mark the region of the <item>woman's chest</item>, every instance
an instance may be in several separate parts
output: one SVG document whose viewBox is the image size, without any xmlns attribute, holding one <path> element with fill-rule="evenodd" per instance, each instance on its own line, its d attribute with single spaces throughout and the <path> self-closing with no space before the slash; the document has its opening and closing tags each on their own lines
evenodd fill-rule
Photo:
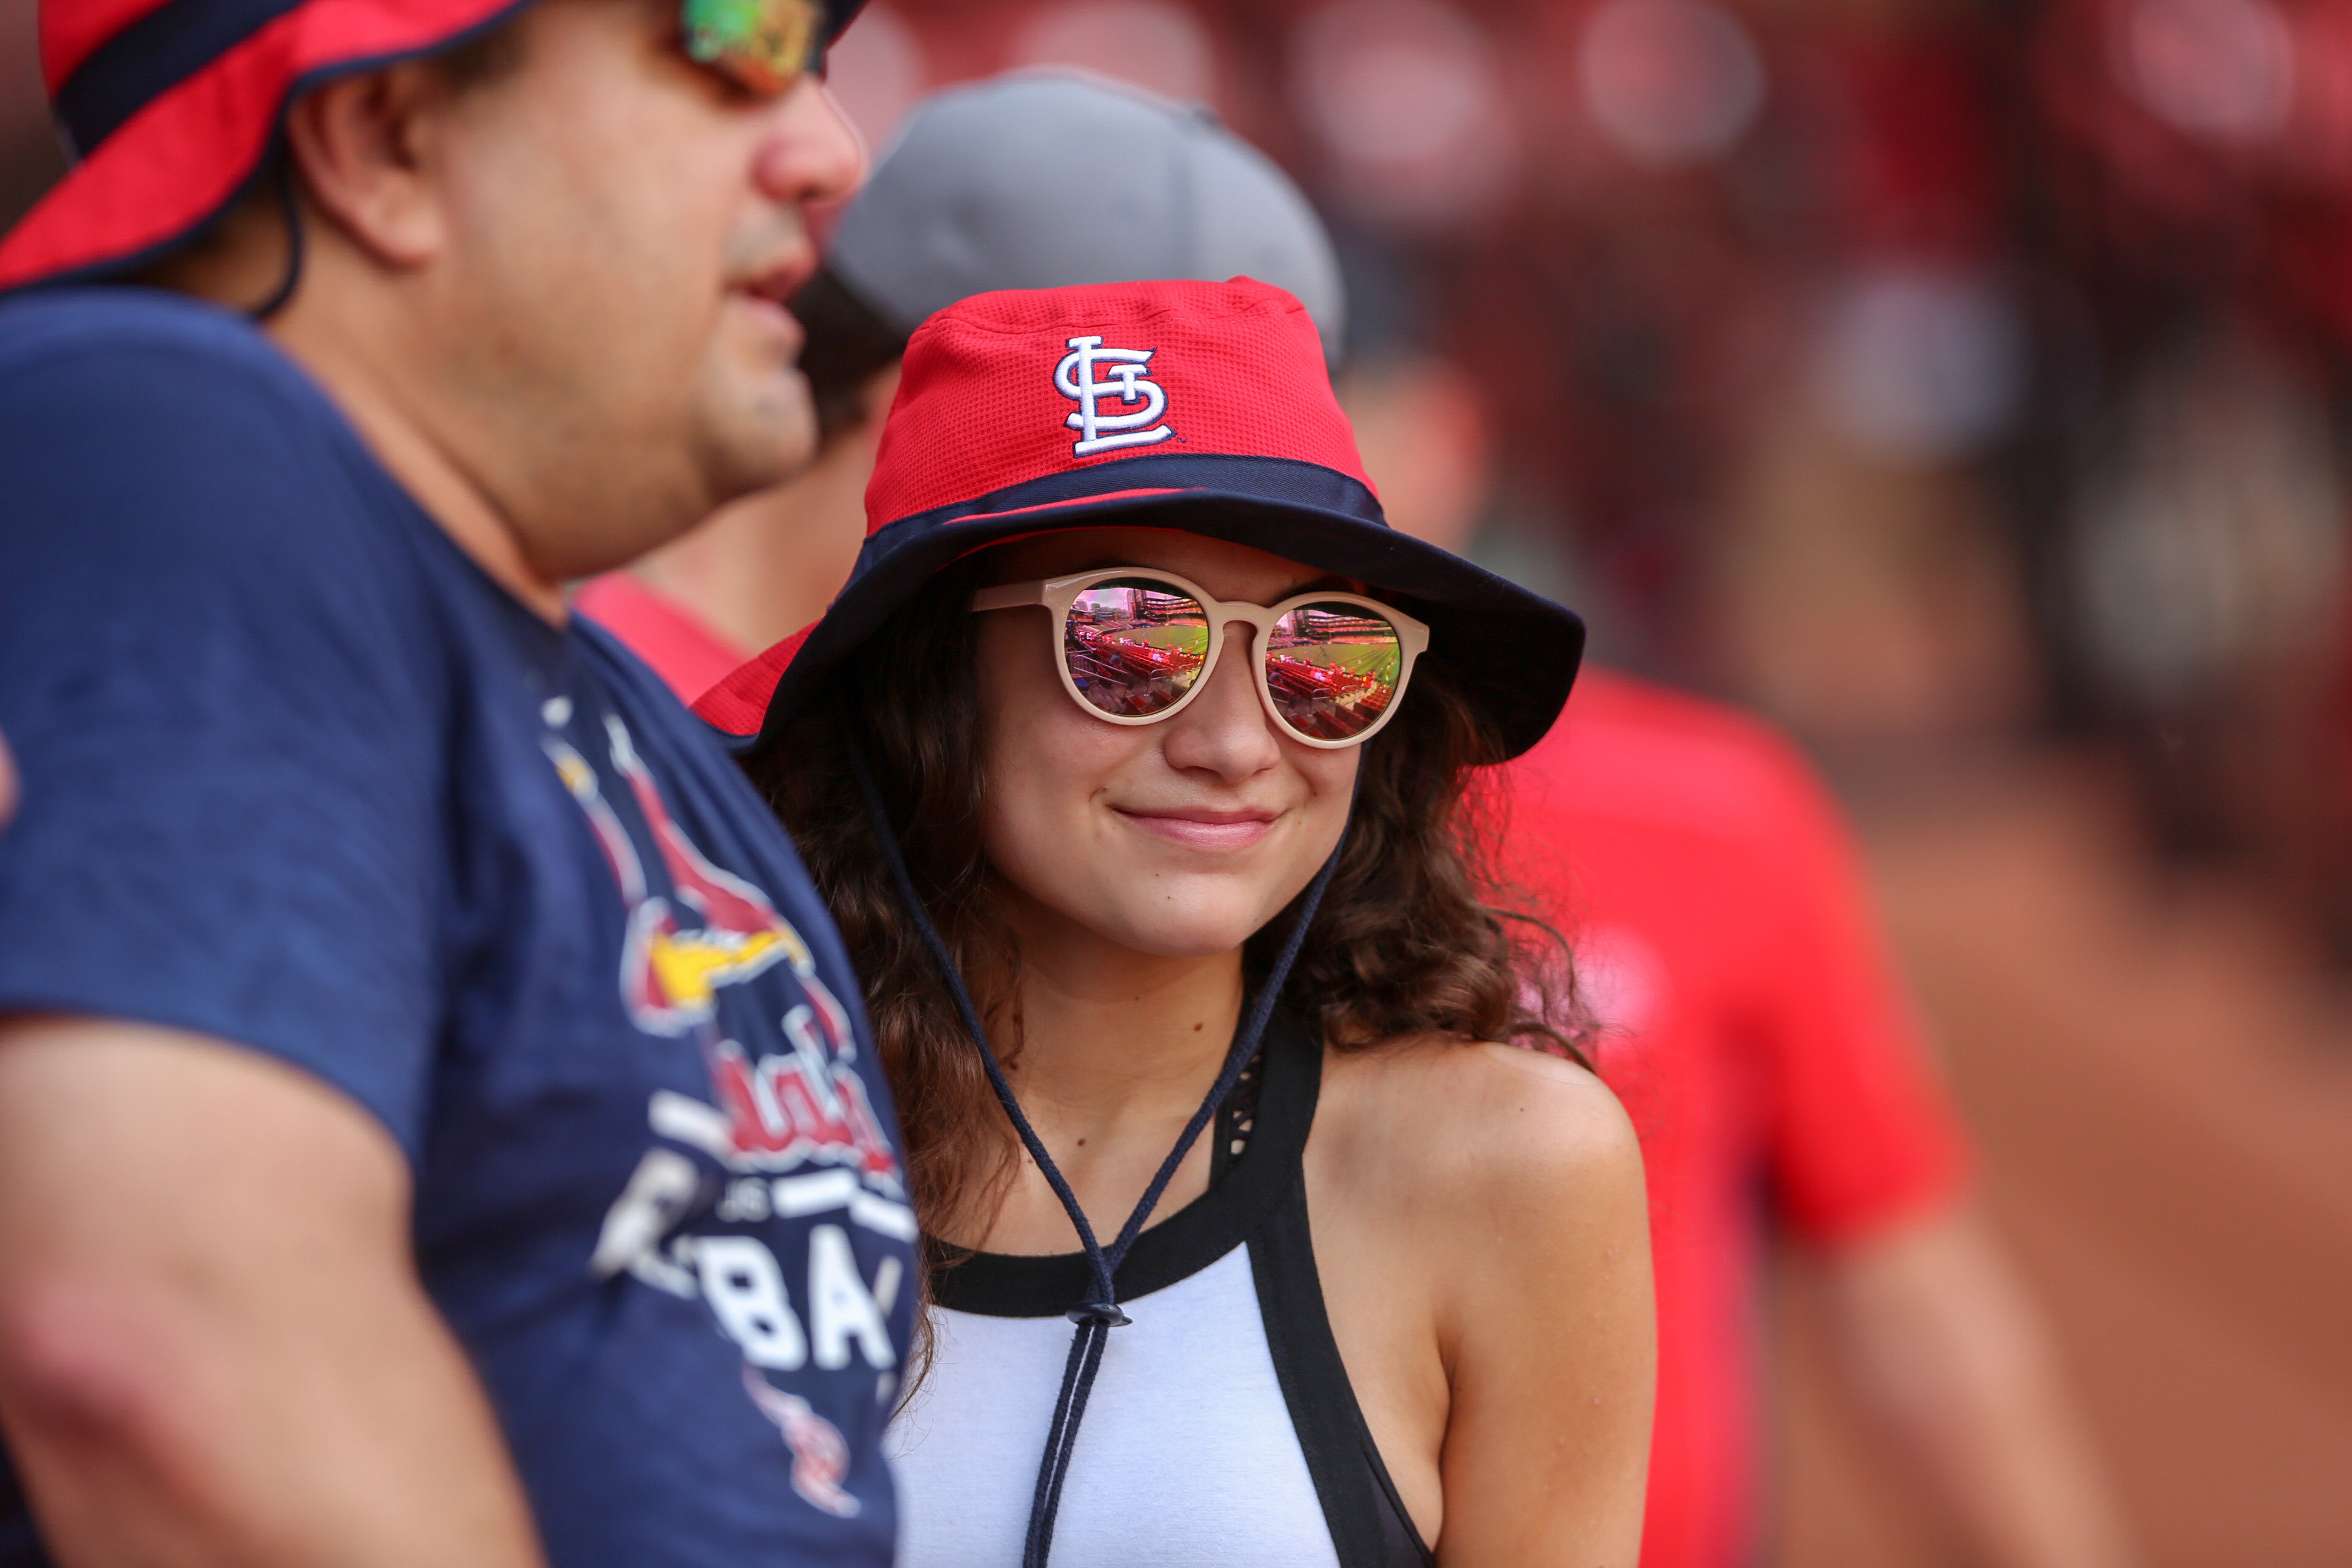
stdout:
<svg viewBox="0 0 2352 1568">
<path fill-rule="evenodd" d="M 1247 1248 L 1239 1247 L 1173 1285 L 1124 1303 L 1132 1321 L 1111 1334 L 1075 1449 L 1055 1530 L 1054 1561 L 1074 1564 L 1118 1563 L 1124 1568 L 1337 1568 L 1339 1561 L 1269 1344 Z M 1020 1561 L 1041 1455 L 1071 1344 L 1072 1326 L 1059 1316 L 1017 1318 L 934 1309 L 934 1363 L 892 1427 L 888 1446 L 901 1493 L 901 1568 L 1011 1568 Z"/>
</svg>

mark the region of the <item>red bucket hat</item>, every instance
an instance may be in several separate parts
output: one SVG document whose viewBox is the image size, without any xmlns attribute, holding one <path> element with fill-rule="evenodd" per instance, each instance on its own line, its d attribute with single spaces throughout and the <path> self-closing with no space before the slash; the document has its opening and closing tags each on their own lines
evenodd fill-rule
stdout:
<svg viewBox="0 0 2352 1568">
<path fill-rule="evenodd" d="M 192 237 L 232 202 L 260 165 L 289 101 L 327 78 L 446 49 L 504 20 L 530 0 L 40 0 L 41 62 L 56 121 L 76 163 L 69 174 L 0 241 L 0 289 L 120 272 L 155 259 Z M 834 0 L 827 12 L 836 36 L 859 0 Z"/>
<path fill-rule="evenodd" d="M 1318 330 L 1296 299 L 1272 286 L 1242 277 L 1225 282 L 1171 281 L 982 293 L 939 311 L 913 333 L 866 496 L 869 532 L 849 580 L 822 619 L 734 671 L 695 705 L 743 752 L 773 740 L 867 638 L 939 570 L 985 545 L 1049 531 L 1114 525 L 1174 528 L 1250 546 L 1365 584 L 1432 626 L 1429 653 L 1493 719 L 1510 755 L 1528 749 L 1551 727 L 1567 698 L 1585 640 L 1582 623 L 1566 608 L 1387 525 L 1329 384 Z"/>
</svg>

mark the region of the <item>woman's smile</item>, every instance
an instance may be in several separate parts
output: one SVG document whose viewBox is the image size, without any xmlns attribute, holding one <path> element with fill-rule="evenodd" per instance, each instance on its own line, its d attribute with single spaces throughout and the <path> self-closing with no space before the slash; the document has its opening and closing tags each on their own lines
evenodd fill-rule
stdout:
<svg viewBox="0 0 2352 1568">
<path fill-rule="evenodd" d="M 1253 847 L 1265 838 L 1280 814 L 1265 808 L 1218 809 L 1203 806 L 1139 807 L 1112 806 L 1113 813 L 1138 829 L 1195 849 L 1213 851 L 1235 850 Z"/>
</svg>

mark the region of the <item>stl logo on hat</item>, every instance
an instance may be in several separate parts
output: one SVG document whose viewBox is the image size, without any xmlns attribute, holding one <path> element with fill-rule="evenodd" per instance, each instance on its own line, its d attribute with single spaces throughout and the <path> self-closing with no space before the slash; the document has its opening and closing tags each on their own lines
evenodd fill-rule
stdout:
<svg viewBox="0 0 2352 1568">
<path fill-rule="evenodd" d="M 1114 449 L 1155 444 L 1172 437 L 1172 428 L 1158 422 L 1167 406 L 1166 391 L 1147 378 L 1148 366 L 1156 351 L 1105 348 L 1099 334 L 1071 336 L 1065 345 L 1073 351 L 1060 360 L 1053 374 L 1056 390 L 1080 405 L 1065 421 L 1066 427 L 1081 433 L 1072 448 L 1074 456 L 1086 457 Z M 1103 413 L 1098 401 L 1115 395 L 1122 405 L 1145 405 L 1133 412 Z M 1107 362 L 1108 381 L 1096 379 L 1097 363 Z"/>
</svg>

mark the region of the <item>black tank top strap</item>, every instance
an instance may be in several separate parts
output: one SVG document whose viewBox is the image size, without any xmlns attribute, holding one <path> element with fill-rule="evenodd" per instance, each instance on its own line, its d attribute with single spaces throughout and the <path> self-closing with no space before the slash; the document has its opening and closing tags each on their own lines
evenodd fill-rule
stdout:
<svg viewBox="0 0 2352 1568">
<path fill-rule="evenodd" d="M 1316 1265 L 1304 1178 L 1303 1152 L 1321 1076 L 1321 1043 L 1286 1016 L 1269 1030 L 1265 1045 L 1268 1083 L 1307 1077 L 1313 1087 L 1304 1098 L 1305 1127 L 1289 1124 L 1300 1102 L 1293 1094 L 1261 1107 L 1245 1152 L 1255 1153 L 1262 1140 L 1289 1147 L 1293 1179 L 1249 1238 L 1253 1277 L 1276 1373 L 1342 1568 L 1433 1568 L 1434 1558 L 1402 1504 L 1359 1405 L 1331 1329 Z"/>
<path fill-rule="evenodd" d="M 1217 1172 L 1219 1150 L 1212 1151 L 1213 1182 L 1208 1191 L 1165 1219 L 1143 1230 L 1116 1272 L 1119 1297 L 1128 1301 L 1168 1287 L 1212 1265 L 1253 1237 L 1297 1181 L 1319 1084 L 1320 1052 L 1286 1015 L 1278 1014 L 1270 1021 L 1256 1068 L 1257 1086 L 1249 1130 L 1238 1154 L 1225 1149 L 1225 1170 Z M 1023 1256 L 969 1252 L 926 1237 L 934 1300 L 942 1307 L 994 1317 L 1058 1317 L 1082 1298 L 1089 1281 L 1084 1255 Z"/>
</svg>

